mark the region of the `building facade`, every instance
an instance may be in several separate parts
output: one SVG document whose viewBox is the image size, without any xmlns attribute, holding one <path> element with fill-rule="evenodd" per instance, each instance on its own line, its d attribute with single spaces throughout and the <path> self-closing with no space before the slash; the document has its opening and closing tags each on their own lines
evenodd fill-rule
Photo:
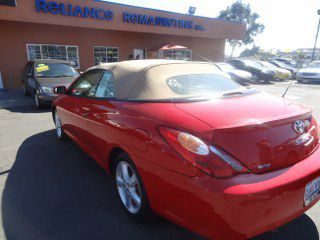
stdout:
<svg viewBox="0 0 320 240">
<path fill-rule="evenodd" d="M 226 39 L 243 39 L 245 32 L 245 25 L 233 23 L 216 19 L 207 18 L 130 6 L 100 1 L 86 0 L 62 0 L 58 1 L 40 0 L 0 0 L 0 70 L 3 88 L 16 89 L 21 87 L 20 74 L 27 60 L 52 58 L 72 61 L 77 69 L 84 70 L 91 66 L 106 62 L 122 61 L 128 59 L 155 58 L 162 58 L 202 60 L 207 59 L 215 61 L 223 60 Z M 159 46 L 159 53 L 153 53 Z"/>
</svg>

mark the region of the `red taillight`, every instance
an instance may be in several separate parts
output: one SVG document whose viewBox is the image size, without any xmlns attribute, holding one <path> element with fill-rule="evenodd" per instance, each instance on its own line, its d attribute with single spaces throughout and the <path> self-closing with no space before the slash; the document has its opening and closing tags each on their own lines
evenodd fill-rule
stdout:
<svg viewBox="0 0 320 240">
<path fill-rule="evenodd" d="M 310 123 L 311 129 L 313 125 L 315 127 L 316 135 L 320 141 L 320 124 L 318 124 L 318 123 L 314 117 L 312 115 L 311 120 L 311 125 Z M 310 129 L 309 130 L 310 132 Z"/>
<path fill-rule="evenodd" d="M 192 164 L 196 167 L 202 170 L 206 173 L 214 176 L 222 178 L 231 177 L 238 174 L 249 172 L 247 168 L 240 163 L 233 157 L 221 149 L 215 146 L 211 146 L 202 140 L 188 133 L 164 127 L 159 128 L 161 134 L 164 138 L 181 156 Z"/>
</svg>

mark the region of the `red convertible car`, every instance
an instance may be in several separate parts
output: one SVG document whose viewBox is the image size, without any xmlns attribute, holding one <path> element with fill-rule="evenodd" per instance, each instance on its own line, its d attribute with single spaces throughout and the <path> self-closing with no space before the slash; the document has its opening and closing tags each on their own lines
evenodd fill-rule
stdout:
<svg viewBox="0 0 320 240">
<path fill-rule="evenodd" d="M 66 134 L 99 163 L 114 179 L 119 195 L 119 199 L 126 212 L 135 219 L 141 219 L 152 211 L 186 228 L 210 239 L 246 239 L 278 227 L 297 217 L 317 203 L 320 193 L 320 164 L 319 129 L 310 109 L 281 98 L 240 86 L 210 63 L 157 60 L 140 60 L 106 64 L 91 68 L 75 80 L 69 88 L 62 86 L 55 89 L 58 96 L 53 104 L 53 117 L 58 138 L 63 139 Z"/>
</svg>

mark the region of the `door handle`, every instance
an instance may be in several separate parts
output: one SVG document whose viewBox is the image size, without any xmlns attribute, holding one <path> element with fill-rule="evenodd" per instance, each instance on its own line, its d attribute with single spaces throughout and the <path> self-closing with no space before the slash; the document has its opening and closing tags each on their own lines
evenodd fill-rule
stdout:
<svg viewBox="0 0 320 240">
<path fill-rule="evenodd" d="M 81 115 L 85 118 L 87 118 L 89 115 L 90 111 L 83 111 Z"/>
<path fill-rule="evenodd" d="M 82 110 L 81 115 L 85 118 L 87 118 L 88 117 L 90 112 L 90 108 L 84 107 L 82 107 L 81 110 Z"/>
</svg>

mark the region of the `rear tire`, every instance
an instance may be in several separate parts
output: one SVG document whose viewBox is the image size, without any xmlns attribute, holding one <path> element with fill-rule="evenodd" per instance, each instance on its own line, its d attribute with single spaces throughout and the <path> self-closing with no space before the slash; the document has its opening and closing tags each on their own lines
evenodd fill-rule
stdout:
<svg viewBox="0 0 320 240">
<path fill-rule="evenodd" d="M 113 175 L 116 188 L 120 202 L 122 206 L 125 210 L 128 215 L 135 220 L 142 220 L 149 216 L 151 212 L 146 192 L 141 178 L 136 168 L 131 160 L 128 155 L 124 153 L 120 153 L 115 160 L 113 171 Z"/>
<path fill-rule="evenodd" d="M 23 93 L 25 96 L 29 96 L 30 95 L 27 89 L 25 84 L 23 82 L 22 85 L 22 89 Z"/>
</svg>

